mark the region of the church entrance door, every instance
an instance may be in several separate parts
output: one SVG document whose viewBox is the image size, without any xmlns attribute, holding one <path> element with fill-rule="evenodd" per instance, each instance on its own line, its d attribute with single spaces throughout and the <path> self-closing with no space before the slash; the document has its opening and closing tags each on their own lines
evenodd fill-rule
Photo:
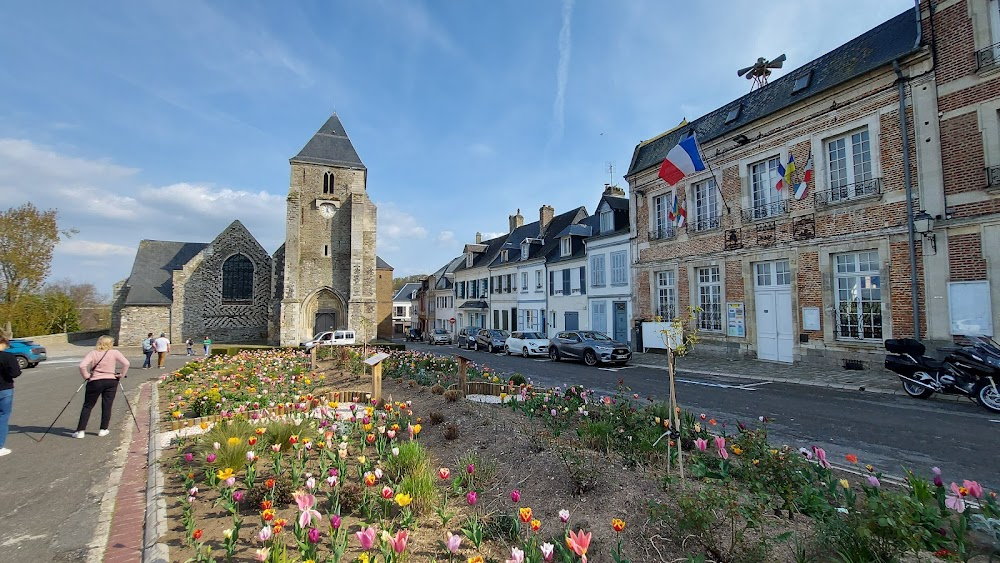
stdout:
<svg viewBox="0 0 1000 563">
<path fill-rule="evenodd" d="M 336 326 L 336 312 L 321 312 L 316 314 L 313 335 L 318 334 L 322 332 L 335 330 Z"/>
</svg>

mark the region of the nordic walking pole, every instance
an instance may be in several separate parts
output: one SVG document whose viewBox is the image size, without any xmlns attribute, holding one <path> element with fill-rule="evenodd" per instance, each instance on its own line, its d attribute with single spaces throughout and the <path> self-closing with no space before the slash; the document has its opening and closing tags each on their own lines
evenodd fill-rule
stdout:
<svg viewBox="0 0 1000 563">
<path fill-rule="evenodd" d="M 118 378 L 119 386 L 123 394 L 123 399 L 125 400 L 126 404 L 136 426 L 137 430 L 141 431 L 134 413 L 127 398 L 127 393 L 125 390 L 121 381 L 122 378 Z"/>
<path fill-rule="evenodd" d="M 84 381 L 64 407 L 62 409 L 53 422 L 38 441 L 40 443 L 53 427 L 58 420 L 68 407 L 72 401 L 79 392 L 86 385 L 87 381 Z"/>
</svg>

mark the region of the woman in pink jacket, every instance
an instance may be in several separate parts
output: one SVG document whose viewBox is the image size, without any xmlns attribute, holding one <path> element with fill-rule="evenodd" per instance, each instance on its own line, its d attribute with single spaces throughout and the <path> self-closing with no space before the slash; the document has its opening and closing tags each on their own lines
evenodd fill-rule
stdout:
<svg viewBox="0 0 1000 563">
<path fill-rule="evenodd" d="M 72 436 L 81 439 L 85 437 L 85 431 L 91 412 L 99 396 L 102 400 L 102 412 L 99 436 L 105 436 L 109 434 L 108 428 L 110 421 L 112 408 L 120 377 L 125 377 L 129 367 L 129 361 L 117 350 L 113 348 L 113 339 L 109 336 L 102 336 L 97 340 L 96 349 L 92 351 L 80 362 L 79 366 L 82 377 L 87 381 L 84 402 L 76 432 Z M 121 365 L 121 372 L 116 368 Z"/>
</svg>

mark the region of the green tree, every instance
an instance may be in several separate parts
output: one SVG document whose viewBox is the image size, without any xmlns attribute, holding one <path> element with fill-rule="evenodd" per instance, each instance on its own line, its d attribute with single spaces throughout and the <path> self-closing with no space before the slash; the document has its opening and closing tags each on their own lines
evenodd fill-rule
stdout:
<svg viewBox="0 0 1000 563">
<path fill-rule="evenodd" d="M 40 211 L 30 202 L 15 208 L 10 208 L 4 212 L 0 212 L 0 300 L 6 304 L 14 304 L 24 295 L 38 291 L 50 272 L 53 251 L 61 236 L 71 236 L 69 231 L 60 232 L 57 223 L 57 210 Z"/>
<path fill-rule="evenodd" d="M 60 292 L 71 300 L 77 313 L 78 330 L 90 330 L 110 327 L 111 307 L 108 296 L 100 293 L 92 283 L 76 283 L 71 279 L 65 278 L 45 284 L 45 290 L 46 296 L 51 292 Z M 66 332 L 61 329 L 55 332 Z"/>
<path fill-rule="evenodd" d="M 393 278 L 393 291 L 395 292 L 402 288 L 406 284 L 412 282 L 419 282 L 428 276 L 425 274 L 418 274 L 415 275 Z"/>
</svg>

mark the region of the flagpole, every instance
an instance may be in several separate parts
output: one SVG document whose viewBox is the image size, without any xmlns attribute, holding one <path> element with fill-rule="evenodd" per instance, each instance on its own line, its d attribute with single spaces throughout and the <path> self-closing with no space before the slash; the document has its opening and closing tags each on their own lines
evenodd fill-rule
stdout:
<svg viewBox="0 0 1000 563">
<path fill-rule="evenodd" d="M 715 181 L 719 196 L 726 208 L 727 214 L 731 214 L 731 210 L 724 197 L 721 187 L 721 179 L 717 179 L 710 162 L 702 152 L 696 136 L 692 128 L 691 134 L 694 138 L 697 151 Z"/>
</svg>

